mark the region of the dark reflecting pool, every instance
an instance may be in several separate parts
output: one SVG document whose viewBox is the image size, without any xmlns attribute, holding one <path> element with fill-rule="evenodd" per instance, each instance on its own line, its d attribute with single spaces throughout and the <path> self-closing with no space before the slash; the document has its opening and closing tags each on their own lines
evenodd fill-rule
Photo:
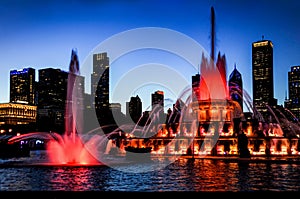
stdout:
<svg viewBox="0 0 300 199">
<path fill-rule="evenodd" d="M 125 172 L 123 167 L 127 167 L 130 170 L 139 169 L 138 167 L 148 166 L 152 163 L 122 165 L 113 167 L 105 166 L 23 166 L 11 166 L 0 167 L 0 191 L 79 191 L 142 192 L 201 192 L 228 191 L 232 192 L 249 191 L 300 191 L 300 164 L 282 164 L 269 162 L 249 163 L 245 162 L 241 163 L 221 160 L 207 159 L 179 159 L 167 165 L 164 169 L 141 173 Z"/>
</svg>

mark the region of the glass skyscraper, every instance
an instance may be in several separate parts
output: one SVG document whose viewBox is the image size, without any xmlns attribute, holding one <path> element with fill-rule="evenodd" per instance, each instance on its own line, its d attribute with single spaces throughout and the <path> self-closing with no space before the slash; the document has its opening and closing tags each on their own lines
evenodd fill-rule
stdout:
<svg viewBox="0 0 300 199">
<path fill-rule="evenodd" d="M 95 109 L 98 119 L 104 122 L 105 124 L 105 116 L 106 114 L 106 117 L 109 112 L 109 57 L 108 57 L 106 52 L 101 53 L 93 54 L 93 72 L 91 75 L 91 89 L 92 107 L 95 108 Z"/>
<path fill-rule="evenodd" d="M 291 69 L 292 70 L 288 72 L 288 86 L 289 100 L 288 107 L 295 116 L 300 120 L 300 66 L 292 66 Z"/>
<path fill-rule="evenodd" d="M 269 40 L 260 40 L 262 41 L 252 42 L 252 67 L 253 89 L 253 104 L 257 111 L 261 113 L 265 119 L 267 116 L 267 109 L 266 105 L 274 106 L 278 104 L 274 98 L 274 93 L 273 70 L 273 43 Z"/>
<path fill-rule="evenodd" d="M 36 88 L 35 75 L 35 69 L 31 68 L 23 68 L 25 69 L 17 70 L 11 70 L 10 73 L 10 102 L 13 103 L 18 103 L 32 105 L 36 105 L 36 91 L 35 86 Z"/>
</svg>

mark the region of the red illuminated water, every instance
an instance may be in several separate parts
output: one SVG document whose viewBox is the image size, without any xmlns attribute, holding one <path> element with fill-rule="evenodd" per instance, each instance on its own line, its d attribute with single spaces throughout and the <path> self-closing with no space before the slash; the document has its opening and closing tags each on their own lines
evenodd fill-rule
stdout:
<svg viewBox="0 0 300 199">
<path fill-rule="evenodd" d="M 205 58 L 207 57 L 202 56 L 201 69 L 201 73 L 199 89 L 197 89 L 196 94 L 198 100 L 217 99 L 228 99 L 228 92 L 226 76 L 226 62 L 225 55 L 221 56 L 219 52 L 218 58 L 217 61 L 216 65 L 212 60 Z"/>
<path fill-rule="evenodd" d="M 68 165 L 77 164 L 81 164 L 85 165 L 92 164 L 99 164 L 99 162 L 90 152 L 85 146 L 80 137 L 76 136 L 74 140 L 69 137 L 65 134 L 63 137 L 62 135 L 63 143 L 58 142 L 54 140 L 50 140 L 47 145 L 47 152 L 49 160 L 49 162 L 57 164 L 70 164 Z"/>
<path fill-rule="evenodd" d="M 79 69 L 79 62 L 76 50 L 72 50 L 71 59 L 69 67 L 68 81 L 67 90 L 66 105 L 65 114 L 65 134 L 59 137 L 60 141 L 54 140 L 50 140 L 47 144 L 47 150 L 50 162 L 54 163 L 69 164 L 94 164 L 99 162 L 87 148 L 79 136 L 80 133 L 82 133 L 82 123 L 83 115 L 82 117 L 83 103 L 83 89 L 82 85 L 84 85 L 80 78 L 78 78 L 80 74 Z"/>
<path fill-rule="evenodd" d="M 93 150 L 91 143 L 88 148 L 79 135 L 83 134 L 82 133 L 82 123 L 83 115 L 82 117 L 83 103 L 83 88 L 81 87 L 82 83 L 80 78 L 78 78 L 80 74 L 79 71 L 79 63 L 77 53 L 75 50 L 72 50 L 71 59 L 69 67 L 67 90 L 66 104 L 65 109 L 65 132 L 61 134 L 54 132 L 34 132 L 16 136 L 9 140 L 11 142 L 16 142 L 21 140 L 30 139 L 41 139 L 46 141 L 47 163 L 50 164 L 59 164 L 78 165 L 101 164 L 94 155 L 96 154 Z M 90 144 L 93 140 L 92 139 L 88 141 Z"/>
</svg>

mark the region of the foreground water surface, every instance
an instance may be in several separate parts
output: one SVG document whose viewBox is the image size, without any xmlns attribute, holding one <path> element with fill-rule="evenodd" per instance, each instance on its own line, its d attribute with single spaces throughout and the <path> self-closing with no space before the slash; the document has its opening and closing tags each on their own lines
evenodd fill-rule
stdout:
<svg viewBox="0 0 300 199">
<path fill-rule="evenodd" d="M 249 191 L 253 192 L 258 191 L 300 191 L 300 164 L 287 164 L 268 162 L 243 162 L 243 163 L 220 160 L 208 159 L 196 159 L 194 160 L 181 158 L 161 169 L 144 172 L 126 172 L 126 168 L 130 171 L 138 170 L 142 167 L 147 167 L 149 163 L 124 165 L 120 165 L 116 167 L 104 166 L 24 166 L 10 166 L 0 167 L 0 191 L 105 191 L 113 192 L 117 191 L 126 192 L 167 192 L 171 191 L 180 192 L 213 192 L 228 191 L 232 192 Z"/>
</svg>

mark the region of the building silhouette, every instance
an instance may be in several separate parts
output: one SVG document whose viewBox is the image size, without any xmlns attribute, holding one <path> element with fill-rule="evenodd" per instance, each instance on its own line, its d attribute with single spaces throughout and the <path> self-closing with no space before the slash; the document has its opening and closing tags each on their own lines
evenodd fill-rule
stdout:
<svg viewBox="0 0 300 199">
<path fill-rule="evenodd" d="M 23 68 L 25 69 L 17 70 L 11 70 L 10 73 L 10 102 L 13 103 L 18 103 L 32 105 L 36 105 L 36 99 L 37 101 L 36 95 L 36 91 L 35 86 L 36 88 L 35 75 L 35 69 L 31 68 Z"/>
<path fill-rule="evenodd" d="M 163 112 L 164 110 L 164 92 L 159 90 L 158 90 L 151 94 L 152 98 L 151 97 L 152 101 L 151 100 L 152 107 L 152 111 L 158 110 L 158 109 Z"/>
<path fill-rule="evenodd" d="M 156 123 L 165 123 L 167 114 L 164 111 L 164 92 L 160 90 L 158 90 L 151 94 L 151 106 L 152 108 L 150 112 L 151 118 L 151 122 Z"/>
<path fill-rule="evenodd" d="M 236 69 L 236 65 L 235 65 L 233 70 L 229 77 L 228 83 L 229 89 L 229 93 L 230 99 L 238 102 L 241 108 L 241 109 L 243 113 L 243 85 L 242 76 L 240 72 Z"/>
<path fill-rule="evenodd" d="M 135 97 L 131 97 L 129 102 L 126 102 L 126 117 L 130 119 L 136 124 L 142 115 L 142 103 L 140 98 L 137 94 Z"/>
<path fill-rule="evenodd" d="M 299 122 L 300 118 L 300 66 L 292 66 L 291 69 L 292 70 L 288 72 L 288 101 L 285 105 L 298 119 Z"/>
<path fill-rule="evenodd" d="M 46 68 L 38 70 L 38 106 L 39 108 L 52 107 L 63 109 L 65 108 L 66 93 L 67 91 L 68 72 L 64 71 L 60 69 L 49 68 Z"/>
<path fill-rule="evenodd" d="M 49 68 L 45 68 L 38 71 L 38 79 L 39 77 L 38 86 L 38 106 L 37 123 L 39 131 L 48 131 L 50 130 L 63 133 L 64 129 L 64 117 L 66 100 L 67 88 L 68 76 L 68 72 L 64 71 L 60 69 Z"/>
<path fill-rule="evenodd" d="M 273 69 L 273 44 L 270 40 L 266 40 L 262 39 L 261 41 L 253 42 L 252 45 L 252 74 L 253 82 L 252 80 L 253 86 L 253 104 L 254 108 L 256 108 L 258 112 L 260 112 L 264 120 L 268 118 L 267 112 L 267 105 L 272 106 L 277 105 L 277 101 L 274 97 L 274 92 Z"/>
<path fill-rule="evenodd" d="M 91 89 L 92 107 L 94 107 L 96 112 L 96 114 L 100 124 L 105 124 L 111 120 L 111 119 L 106 117 L 110 113 L 109 104 L 109 57 L 108 57 L 106 52 L 101 53 L 93 54 L 93 72 L 91 75 Z"/>
<path fill-rule="evenodd" d="M 200 100 L 200 81 L 201 77 L 199 73 L 192 76 L 192 100 L 195 101 Z"/>
</svg>

